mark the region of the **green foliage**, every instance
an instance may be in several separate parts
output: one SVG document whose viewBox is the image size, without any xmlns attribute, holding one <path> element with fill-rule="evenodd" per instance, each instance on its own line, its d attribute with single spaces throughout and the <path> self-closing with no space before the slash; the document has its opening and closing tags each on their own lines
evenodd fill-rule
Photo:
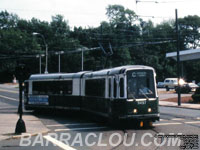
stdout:
<svg viewBox="0 0 200 150">
<path fill-rule="evenodd" d="M 8 29 L 16 27 L 16 25 L 18 21 L 18 19 L 19 19 L 17 15 L 11 14 L 10 15 L 7 11 L 3 11 L 1 12 L 0 13 L 0 29 Z"/>
<path fill-rule="evenodd" d="M 129 9 L 125 9 L 123 6 L 119 5 L 109 5 L 107 9 L 107 13 L 106 13 L 110 22 L 113 26 L 120 26 L 118 27 L 127 26 L 132 26 L 134 21 L 138 18 L 137 17 L 135 13 L 131 10 Z"/>
<path fill-rule="evenodd" d="M 199 104 L 200 100 L 200 87 L 198 88 L 197 88 L 195 92 L 192 96 L 193 102 L 197 103 L 198 102 Z"/>
<path fill-rule="evenodd" d="M 54 52 L 63 51 L 66 53 L 61 56 L 61 72 L 77 72 L 81 70 L 81 52 L 75 53 L 71 53 L 71 51 L 78 50 L 82 48 L 88 48 L 101 47 L 100 49 L 91 51 L 84 51 L 84 70 L 96 70 L 118 66 L 134 64 L 135 65 L 146 65 L 154 67 L 157 73 L 157 80 L 162 81 L 167 77 L 176 77 L 176 61 L 166 58 L 166 53 L 176 51 L 176 42 L 175 25 L 174 20 L 165 21 L 155 26 L 152 21 L 144 21 L 136 15 L 134 11 L 127 9 L 120 5 L 110 5 L 105 9 L 107 10 L 106 14 L 108 18 L 108 22 L 103 20 L 98 28 L 89 27 L 89 28 L 76 27 L 72 30 L 62 15 L 58 15 L 52 16 L 51 22 L 41 21 L 35 18 L 33 18 L 29 21 L 19 18 L 16 14 L 11 14 L 6 11 L 0 12 L 0 76 L 2 81 L 11 80 L 15 69 L 18 63 L 23 63 L 30 67 L 28 68 L 32 74 L 39 72 L 39 59 L 35 57 L 38 54 L 45 54 L 45 48 L 44 38 L 48 48 L 48 69 L 49 73 L 58 72 L 58 56 Z M 181 42 L 180 40 L 181 49 L 194 48 L 199 47 L 200 33 L 200 16 L 188 16 L 180 19 L 179 18 Z M 200 81 L 200 61 L 185 62 L 184 64 L 185 79 Z M 45 65 L 45 57 L 42 57 L 42 72 L 44 71 Z M 40 35 L 33 36 L 33 32 L 41 33 Z M 44 39 L 40 36 L 43 35 Z"/>
<path fill-rule="evenodd" d="M 184 46 L 187 48 L 191 48 L 195 49 L 200 46 L 200 31 L 199 33 L 200 27 L 200 17 L 196 15 L 192 16 L 189 15 L 189 16 L 183 18 L 179 20 L 181 34 L 181 38 L 183 42 L 184 40 Z"/>
</svg>

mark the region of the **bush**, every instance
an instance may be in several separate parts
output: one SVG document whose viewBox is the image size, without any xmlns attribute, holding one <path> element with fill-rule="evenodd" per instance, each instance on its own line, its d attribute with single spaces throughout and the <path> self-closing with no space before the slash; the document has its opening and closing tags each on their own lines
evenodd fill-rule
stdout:
<svg viewBox="0 0 200 150">
<path fill-rule="evenodd" d="M 197 88 L 195 92 L 192 96 L 193 102 L 197 103 L 200 102 L 200 87 L 198 88 Z"/>
<path fill-rule="evenodd" d="M 187 85 L 180 86 L 180 93 L 187 93 L 191 92 L 191 88 L 186 84 Z M 178 93 L 178 87 L 175 88 L 176 93 Z"/>
</svg>

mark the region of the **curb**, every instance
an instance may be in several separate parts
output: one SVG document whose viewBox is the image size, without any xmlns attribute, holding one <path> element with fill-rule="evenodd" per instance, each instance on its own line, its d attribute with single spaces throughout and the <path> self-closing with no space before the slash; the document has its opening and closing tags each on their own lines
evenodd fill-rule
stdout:
<svg viewBox="0 0 200 150">
<path fill-rule="evenodd" d="M 200 110 L 200 108 L 193 108 L 181 106 L 177 106 L 169 105 L 160 105 L 159 103 L 159 106 L 168 107 L 173 107 L 180 108 L 189 109 Z"/>
<path fill-rule="evenodd" d="M 44 131 L 32 133 L 23 133 L 20 135 L 14 135 L 5 139 L 2 140 L 6 140 L 17 139 L 20 139 L 22 137 L 27 137 L 32 136 L 30 137 L 35 136 L 39 134 L 43 134 L 42 135 L 47 133 L 51 130 L 48 129 L 47 131 Z"/>
</svg>

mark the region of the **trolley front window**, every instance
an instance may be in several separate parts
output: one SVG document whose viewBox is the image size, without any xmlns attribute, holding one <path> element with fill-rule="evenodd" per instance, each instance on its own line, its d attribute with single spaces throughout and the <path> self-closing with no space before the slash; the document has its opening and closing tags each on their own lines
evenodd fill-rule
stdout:
<svg viewBox="0 0 200 150">
<path fill-rule="evenodd" d="M 128 99 L 148 98 L 155 98 L 155 85 L 153 71 L 151 70 L 135 70 L 131 71 L 128 71 L 127 74 L 127 91 Z"/>
</svg>

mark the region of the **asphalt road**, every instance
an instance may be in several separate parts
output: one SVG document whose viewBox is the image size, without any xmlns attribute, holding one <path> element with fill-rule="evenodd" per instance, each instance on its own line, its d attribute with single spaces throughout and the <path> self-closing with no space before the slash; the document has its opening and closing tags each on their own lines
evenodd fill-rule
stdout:
<svg viewBox="0 0 200 150">
<path fill-rule="evenodd" d="M 47 134 L 41 135 L 36 135 L 32 137 L 23 140 L 21 139 L 14 139 L 10 140 L 0 141 L 0 150 L 24 150 L 28 149 L 49 150 L 71 150 L 75 149 L 80 150 L 129 150 L 171 150 L 180 149 L 177 141 L 180 140 L 182 146 L 186 141 L 182 140 L 184 139 L 188 142 L 187 146 L 194 146 L 195 140 L 191 142 L 189 138 L 190 135 L 193 135 L 193 138 L 200 137 L 200 110 L 195 110 L 178 108 L 166 107 L 160 107 L 161 121 L 153 123 L 153 127 L 141 128 L 135 127 L 135 123 L 130 121 L 126 121 L 123 125 L 123 127 L 117 128 L 113 128 L 107 125 L 106 120 L 97 116 L 94 116 L 90 114 L 85 114 L 78 112 L 53 111 L 31 112 L 25 112 L 39 117 L 42 122 L 51 131 Z M 17 108 L 18 104 L 17 100 L 18 96 L 16 88 L 5 88 L 0 85 L 0 102 Z M 195 142 L 198 144 L 199 148 L 195 148 L 200 149 L 199 139 Z M 171 138 L 166 138 L 168 134 L 173 135 Z M 178 138 L 177 135 L 185 135 L 184 137 L 182 136 Z M 1 109 L 0 108 L 0 113 L 6 110 Z M 17 111 L 13 108 L 13 112 Z"/>
</svg>

